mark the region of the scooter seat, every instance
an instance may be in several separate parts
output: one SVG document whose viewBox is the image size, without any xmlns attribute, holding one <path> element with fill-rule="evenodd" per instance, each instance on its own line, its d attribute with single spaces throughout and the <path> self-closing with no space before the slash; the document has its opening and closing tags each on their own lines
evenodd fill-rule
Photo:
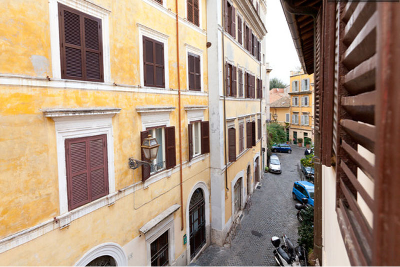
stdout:
<svg viewBox="0 0 400 267">
<path fill-rule="evenodd" d="M 291 260 L 287 253 L 280 247 L 278 247 L 277 250 L 278 252 L 281 256 L 287 263 L 291 264 Z"/>
</svg>

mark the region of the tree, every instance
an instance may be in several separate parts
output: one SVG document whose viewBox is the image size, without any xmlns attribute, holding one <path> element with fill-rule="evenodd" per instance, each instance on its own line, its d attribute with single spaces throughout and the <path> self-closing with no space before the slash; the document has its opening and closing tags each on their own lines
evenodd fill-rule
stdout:
<svg viewBox="0 0 400 267">
<path fill-rule="evenodd" d="M 267 137 L 268 143 L 268 150 L 271 150 L 272 145 L 276 143 L 277 144 L 284 143 L 286 140 L 286 135 L 285 128 L 281 125 L 278 123 L 273 122 L 275 123 L 270 123 L 267 125 L 267 129 L 268 139 Z"/>
<path fill-rule="evenodd" d="M 269 91 L 270 90 L 274 88 L 284 88 L 288 86 L 284 83 L 284 82 L 277 78 L 272 78 L 270 81 L 270 87 Z"/>
</svg>

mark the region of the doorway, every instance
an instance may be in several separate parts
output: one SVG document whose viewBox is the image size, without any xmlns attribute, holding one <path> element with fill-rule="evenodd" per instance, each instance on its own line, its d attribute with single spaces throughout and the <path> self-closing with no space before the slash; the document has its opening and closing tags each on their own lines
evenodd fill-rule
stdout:
<svg viewBox="0 0 400 267">
<path fill-rule="evenodd" d="M 198 188 L 194 193 L 190 201 L 189 210 L 190 239 L 190 256 L 192 260 L 206 243 L 206 230 L 205 223 L 206 225 L 205 214 L 205 204 L 204 195 L 202 189 Z"/>
<path fill-rule="evenodd" d="M 259 158 L 258 156 L 255 160 L 255 182 L 257 182 L 255 183 L 260 182 L 260 178 L 259 163 Z"/>
<path fill-rule="evenodd" d="M 234 186 L 234 216 L 235 218 L 237 214 L 240 210 L 241 209 L 242 197 L 241 198 L 242 187 L 241 182 L 242 184 L 242 178 L 238 179 Z"/>
<path fill-rule="evenodd" d="M 117 266 L 115 259 L 113 257 L 106 255 L 102 256 L 101 256 L 93 260 L 85 266 Z"/>
<path fill-rule="evenodd" d="M 294 144 L 297 144 L 297 133 L 295 130 L 293 133 Z"/>
</svg>

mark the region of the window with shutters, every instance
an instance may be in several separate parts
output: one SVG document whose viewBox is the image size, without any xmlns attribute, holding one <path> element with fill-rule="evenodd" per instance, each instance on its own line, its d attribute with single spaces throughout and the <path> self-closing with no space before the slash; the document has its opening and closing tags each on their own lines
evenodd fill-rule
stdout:
<svg viewBox="0 0 400 267">
<path fill-rule="evenodd" d="M 254 121 L 250 122 L 252 123 L 252 134 L 251 132 L 252 136 L 252 146 L 255 146 L 256 144 L 256 122 Z"/>
<path fill-rule="evenodd" d="M 292 116 L 292 124 L 299 124 L 299 114 L 298 113 L 294 113 Z"/>
<path fill-rule="evenodd" d="M 262 99 L 262 81 L 261 79 L 257 79 L 257 97 L 258 99 Z"/>
<path fill-rule="evenodd" d="M 242 69 L 238 69 L 238 96 L 240 97 L 244 97 L 244 86 L 243 71 Z"/>
<path fill-rule="evenodd" d="M 292 84 L 292 92 L 298 92 L 299 90 L 299 82 L 297 81 L 293 81 Z"/>
<path fill-rule="evenodd" d="M 247 148 L 252 148 L 252 122 L 248 121 L 246 124 L 246 142 Z"/>
<path fill-rule="evenodd" d="M 235 128 L 229 128 L 228 131 L 228 152 L 229 162 L 233 162 L 236 161 L 236 132 Z"/>
<path fill-rule="evenodd" d="M 291 114 L 287 113 L 285 115 L 285 122 L 290 123 L 290 115 Z"/>
<path fill-rule="evenodd" d="M 255 76 L 252 75 L 248 73 L 246 73 L 246 80 L 245 78 L 246 86 L 246 98 L 255 98 Z"/>
<path fill-rule="evenodd" d="M 165 79 L 164 56 L 164 43 L 158 41 L 145 36 L 143 36 L 143 61 L 144 67 L 143 65 L 144 75 L 144 85 L 152 87 L 158 87 L 165 88 Z"/>
<path fill-rule="evenodd" d="M 200 9 L 199 0 L 187 0 L 187 17 L 188 21 L 196 25 L 196 26 L 200 26 L 200 18 L 199 11 Z"/>
<path fill-rule="evenodd" d="M 200 91 L 201 91 L 201 57 L 198 55 L 192 53 L 188 53 L 188 76 L 189 90 Z"/>
<path fill-rule="evenodd" d="M 236 12 L 234 6 L 227 0 L 226 0 L 225 13 L 225 29 L 231 36 L 235 38 L 236 36 Z"/>
<path fill-rule="evenodd" d="M 107 148 L 107 135 L 97 135 L 99 136 L 94 136 L 70 139 L 65 139 L 66 165 L 68 200 L 68 211 L 72 210 L 107 195 L 109 191 L 108 171 Z"/>
<path fill-rule="evenodd" d="M 309 106 L 309 97 L 307 96 L 303 97 L 302 96 L 302 101 L 301 105 L 304 106 Z"/>
<path fill-rule="evenodd" d="M 236 97 L 237 95 L 237 74 L 236 67 L 228 63 L 226 63 L 226 96 Z"/>
<path fill-rule="evenodd" d="M 192 123 L 192 131 L 193 149 L 193 157 L 194 157 L 201 154 L 201 122 L 196 122 Z"/>
<path fill-rule="evenodd" d="M 156 139 L 159 145 L 160 144 L 159 150 L 157 156 L 157 158 L 152 161 L 150 169 L 150 174 L 153 174 L 160 171 L 165 169 L 165 128 L 163 127 L 158 127 L 160 128 L 149 129 L 148 131 L 151 136 L 156 138 Z"/>
<path fill-rule="evenodd" d="M 60 4 L 58 5 L 59 13 L 60 54 L 61 60 L 61 77 L 64 79 L 83 80 L 87 81 L 104 82 L 103 59 L 102 26 L 102 20 L 66 6 Z"/>
<path fill-rule="evenodd" d="M 301 82 L 301 91 L 309 91 L 310 89 L 309 79 L 303 79 Z"/>
<path fill-rule="evenodd" d="M 293 97 L 292 100 L 292 106 L 298 106 L 299 105 L 298 98 L 299 97 Z"/>
<path fill-rule="evenodd" d="M 197 121 L 189 123 L 188 128 L 188 134 L 189 156 L 189 161 L 193 159 L 192 158 L 197 156 L 201 154 L 206 154 L 210 152 L 209 143 L 209 122 L 207 121 Z"/>
</svg>

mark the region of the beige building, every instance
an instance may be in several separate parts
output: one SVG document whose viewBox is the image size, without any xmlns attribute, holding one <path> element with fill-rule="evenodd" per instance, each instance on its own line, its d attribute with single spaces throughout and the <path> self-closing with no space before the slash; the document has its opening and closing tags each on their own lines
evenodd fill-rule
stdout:
<svg viewBox="0 0 400 267">
<path fill-rule="evenodd" d="M 276 122 L 283 126 L 284 126 L 286 133 L 287 138 L 286 141 L 289 141 L 290 121 L 290 112 L 291 108 L 290 103 L 290 98 L 288 94 L 287 96 L 283 96 L 283 97 L 270 104 L 270 121 L 272 122 Z"/>
</svg>

